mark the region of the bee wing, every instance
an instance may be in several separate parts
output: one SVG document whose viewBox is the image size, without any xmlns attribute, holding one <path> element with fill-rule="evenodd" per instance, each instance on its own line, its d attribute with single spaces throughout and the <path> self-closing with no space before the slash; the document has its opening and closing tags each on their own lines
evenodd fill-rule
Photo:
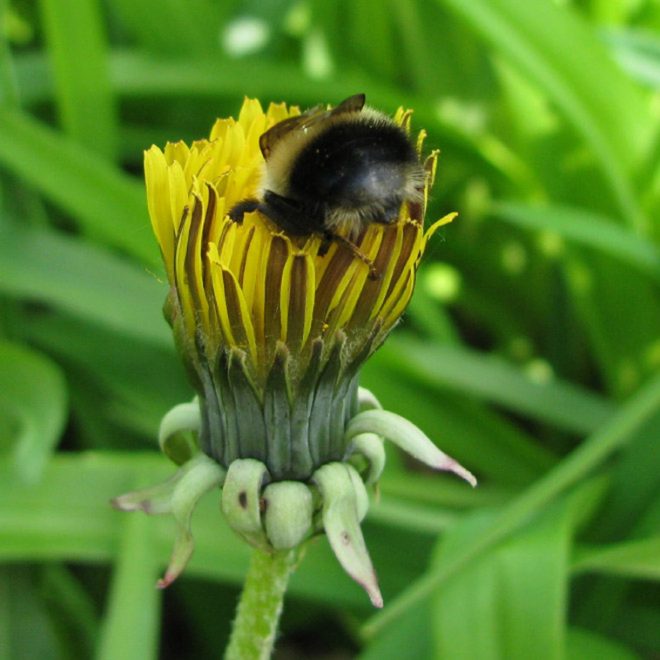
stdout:
<svg viewBox="0 0 660 660">
<path fill-rule="evenodd" d="M 305 116 L 305 114 L 288 118 L 276 124 L 260 136 L 259 145 L 262 153 L 265 160 L 268 160 L 273 148 L 283 137 L 303 124 Z"/>
<path fill-rule="evenodd" d="M 364 93 L 351 96 L 343 101 L 330 111 L 329 115 L 335 116 L 341 114 L 356 112 L 360 112 L 363 108 L 365 104 L 366 97 Z"/>
<path fill-rule="evenodd" d="M 318 105 L 297 116 L 286 119 L 278 123 L 261 135 L 259 143 L 264 159 L 268 160 L 273 148 L 286 135 L 295 130 L 306 130 L 320 122 L 324 121 L 330 117 L 342 114 L 361 111 L 365 103 L 365 94 L 357 94 L 346 99 L 332 109 L 328 109 L 322 105 Z"/>
</svg>

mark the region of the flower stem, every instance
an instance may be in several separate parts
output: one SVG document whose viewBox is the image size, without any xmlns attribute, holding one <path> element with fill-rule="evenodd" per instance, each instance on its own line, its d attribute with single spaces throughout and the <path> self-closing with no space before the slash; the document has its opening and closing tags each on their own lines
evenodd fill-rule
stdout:
<svg viewBox="0 0 660 660">
<path fill-rule="evenodd" d="M 278 551 L 270 554 L 256 548 L 253 553 L 238 607 L 229 643 L 224 660 L 266 660 L 271 657 L 285 593 L 289 578 L 296 566 L 296 550 Z"/>
</svg>

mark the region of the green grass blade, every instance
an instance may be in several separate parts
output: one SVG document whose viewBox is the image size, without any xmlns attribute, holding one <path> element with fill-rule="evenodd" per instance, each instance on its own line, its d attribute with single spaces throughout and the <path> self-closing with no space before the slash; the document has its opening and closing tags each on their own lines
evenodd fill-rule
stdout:
<svg viewBox="0 0 660 660">
<path fill-rule="evenodd" d="M 125 516 L 118 556 L 113 577 L 113 581 L 100 641 L 96 656 L 97 660 L 146 660 L 158 657 L 158 647 L 161 592 L 154 587 L 158 576 L 158 558 L 154 556 L 153 545 L 150 540 L 151 528 L 147 519 L 143 516 Z"/>
<path fill-rule="evenodd" d="M 67 397 L 66 384 L 60 369 L 47 358 L 27 348 L 7 342 L 0 342 L 0 451 L 12 455 L 12 464 L 22 479 L 28 482 L 34 482 L 40 477 L 60 438 L 67 417 Z"/>
<path fill-rule="evenodd" d="M 410 377 L 388 363 L 386 346 L 363 367 L 360 376 L 362 384 L 373 390 L 385 408 L 402 415 L 420 427 L 439 447 L 475 472 L 479 479 L 485 479 L 513 488 L 528 485 L 553 464 L 556 459 L 551 453 L 525 434 L 479 402 L 467 400 L 458 393 L 431 389 L 424 380 Z"/>
<path fill-rule="evenodd" d="M 645 427 L 623 450 L 620 458 L 610 471 L 611 483 L 606 500 L 600 514 L 590 527 L 590 539 L 595 543 L 610 541 L 622 541 L 633 533 L 634 537 L 650 536 L 656 533 L 658 527 L 657 522 L 660 518 L 660 499 L 658 499 L 658 474 L 660 474 L 660 455 L 657 444 L 660 415 L 660 410 L 656 416 L 649 419 Z"/>
<path fill-rule="evenodd" d="M 620 631 L 619 638 L 630 646 L 647 652 L 637 657 L 645 658 L 652 657 L 660 646 L 660 628 L 658 624 L 658 611 L 657 604 L 651 601 L 643 604 L 631 603 L 625 608 L 621 610 L 617 623 Z"/>
<path fill-rule="evenodd" d="M 40 0 L 43 25 L 48 46 L 48 51 L 57 89 L 56 97 L 62 123 L 66 133 L 77 142 L 109 159 L 113 159 L 117 145 L 117 131 L 115 107 L 109 81 L 107 57 L 107 46 L 102 24 L 101 3 L 97 0 L 78 0 L 74 11 L 69 3 L 59 0 Z"/>
<path fill-rule="evenodd" d="M 588 482 L 552 507 L 525 529 L 479 560 L 436 593 L 432 606 L 437 657 L 459 658 L 520 658 L 535 657 L 546 659 L 562 658 L 565 644 L 565 623 L 569 570 L 569 553 L 575 527 L 603 498 L 605 483 L 601 478 Z M 481 512 L 467 518 L 443 537 L 436 553 L 435 562 L 438 567 L 489 526 L 493 514 Z M 475 626 L 481 631 L 475 636 Z"/>
<path fill-rule="evenodd" d="M 392 602 L 387 609 L 371 618 L 363 627 L 363 633 L 368 639 L 394 621 L 412 606 L 427 597 L 450 578 L 470 566 L 472 562 L 516 530 L 568 488 L 597 468 L 605 459 L 631 439 L 648 418 L 655 414 L 660 406 L 660 376 L 652 380 L 633 397 L 607 422 L 596 431 L 577 449 L 536 483 L 503 508 L 488 527 L 471 542 L 467 543 L 451 559 L 409 587 Z"/>
<path fill-rule="evenodd" d="M 660 283 L 660 252 L 654 244 L 617 225 L 613 221 L 584 209 L 554 206 L 546 207 L 534 207 L 513 203 L 500 203 L 492 209 L 492 216 L 510 224 L 532 230 L 553 232 L 571 242 L 599 251 L 627 264 L 644 273 L 656 281 Z"/>
<path fill-rule="evenodd" d="M 573 563 L 572 570 L 577 573 L 588 573 L 593 572 L 621 576 L 636 579 L 660 580 L 660 537 L 656 536 L 603 547 L 585 549 L 581 548 L 577 554 Z"/>
<path fill-rule="evenodd" d="M 612 640 L 591 631 L 573 627 L 568 630 L 567 637 L 566 660 L 584 660 L 588 658 L 598 658 L 598 660 L 639 660 L 640 656 L 624 646 Z"/>
<path fill-rule="evenodd" d="M 392 12 L 383 11 L 383 4 L 378 0 L 364 0 L 360 2 L 353 2 L 347 3 L 344 9 L 345 14 L 343 32 L 339 40 L 344 46 L 344 50 L 348 45 L 349 52 L 360 59 L 361 65 L 372 72 L 374 77 L 387 80 L 396 79 L 399 60 L 393 47 L 394 33 L 394 24 Z M 363 35 L 369 33 L 370 39 L 364 39 Z M 335 40 L 340 35 L 334 35 Z"/>
<path fill-rule="evenodd" d="M 429 386 L 441 388 L 449 387 L 506 407 L 514 411 L 570 431 L 589 432 L 598 427 L 614 410 L 608 401 L 573 384 L 556 379 L 541 383 L 534 381 L 519 369 L 507 363 L 504 359 L 458 346 L 442 345 L 431 346 L 398 333 L 380 350 L 379 357 L 389 365 Z"/>
<path fill-rule="evenodd" d="M 157 268 L 159 260 L 149 225 L 143 186 L 129 178 L 98 157 L 24 114 L 0 107 L 0 164 L 35 187 L 38 191 L 73 216 L 85 232 L 126 251 L 146 264 Z"/>
<path fill-rule="evenodd" d="M 64 656 L 64 650 L 48 612 L 45 607 L 34 578 L 27 567 L 20 566 L 2 566 L 0 570 L 0 633 L 2 634 L 0 646 L 0 660 L 13 660 L 27 658 L 38 658 L 42 660 L 58 660 Z"/>
<path fill-rule="evenodd" d="M 628 395 L 647 378 L 658 372 L 658 363 L 653 354 L 653 347 L 657 339 L 660 326 L 660 302 L 657 285 L 639 272 L 630 270 L 625 266 L 598 253 L 590 254 L 567 254 L 565 271 L 573 305 L 577 313 L 577 317 L 589 342 L 607 391 L 613 398 L 621 399 Z"/>
<path fill-rule="evenodd" d="M 569 9 L 543 0 L 532 0 L 522 3 L 515 0 L 437 0 L 464 18 L 499 53 L 503 54 L 532 79 L 557 105 L 568 120 L 592 148 L 617 198 L 620 211 L 631 226 L 643 232 L 648 231 L 648 219 L 643 216 L 633 182 L 633 175 L 647 156 L 652 137 L 652 127 L 644 96 L 615 64 L 592 30 Z"/>
<path fill-rule="evenodd" d="M 374 640 L 357 656 L 358 660 L 401 660 L 405 658 L 413 658 L 424 659 L 434 657 L 429 618 L 426 608 L 418 607 L 408 612 L 396 625 L 385 631 L 383 635 Z"/>
<path fill-rule="evenodd" d="M 369 509 L 369 520 L 388 526 L 434 536 L 443 532 L 455 523 L 457 515 L 452 511 L 433 509 L 413 504 L 386 496 L 381 496 L 380 501 Z"/>
<path fill-rule="evenodd" d="M 390 455 L 381 479 L 379 483 L 379 488 L 384 498 L 390 496 L 397 499 L 411 500 L 421 505 L 428 505 L 435 508 L 470 509 L 501 505 L 511 496 L 510 492 L 487 485 L 480 484 L 477 489 L 466 489 L 463 483 L 450 477 L 443 479 L 437 474 L 425 474 L 413 472 L 399 468 L 395 462 L 394 456 Z"/>
<path fill-rule="evenodd" d="M 0 0 L 0 103 L 14 108 L 19 106 L 19 97 L 17 80 L 14 68 L 14 63 L 9 42 L 9 32 L 8 23 L 10 19 L 10 10 L 8 0 Z"/>
<path fill-rule="evenodd" d="M 161 310 L 166 294 L 166 288 L 154 276 L 79 238 L 67 237 L 45 229 L 0 231 L 0 290 L 11 296 L 49 303 L 80 318 L 100 324 L 107 328 L 162 347 L 172 346 L 171 332 L 163 319 Z"/>
<path fill-rule="evenodd" d="M 656 32 L 644 32 L 636 30 L 613 30 L 604 34 L 605 43 L 611 48 L 616 59 L 625 70 L 635 79 L 653 89 L 660 89 L 660 41 Z"/>
<path fill-rule="evenodd" d="M 131 34 L 144 46 L 153 51 L 170 54 L 175 46 L 177 54 L 200 54 L 218 52 L 218 32 L 225 16 L 231 13 L 235 2 L 225 0 L 221 3 L 210 0 L 198 0 L 194 2 L 182 2 L 178 0 L 113 0 L 112 10 Z"/>
<path fill-rule="evenodd" d="M 99 617 L 97 611 L 97 604 L 94 597 L 73 570 L 66 566 L 58 563 L 51 563 L 43 567 L 42 571 L 43 577 L 42 586 L 45 593 L 44 598 L 50 610 L 54 611 L 56 619 L 71 630 L 72 643 L 79 657 L 90 657 L 97 642 L 99 629 Z"/>
<path fill-rule="evenodd" d="M 70 373 L 72 386 L 72 403 L 79 426 L 84 428 L 86 421 L 94 425 L 99 422 L 116 425 L 108 437 L 99 427 L 82 434 L 79 440 L 83 447 L 127 447 L 125 438 L 117 436 L 116 424 L 123 430 L 147 439 L 151 446 L 156 447 L 160 420 L 167 410 L 183 401 L 190 400 L 193 394 L 182 365 L 174 350 L 173 341 L 166 332 L 169 345 L 149 343 L 134 332 L 115 332 L 94 322 L 83 322 L 63 314 L 53 314 L 40 317 L 38 324 L 28 315 L 23 322 L 23 338 L 62 362 Z M 165 325 L 164 319 L 150 322 Z M 105 402 L 99 411 L 99 399 Z"/>
</svg>

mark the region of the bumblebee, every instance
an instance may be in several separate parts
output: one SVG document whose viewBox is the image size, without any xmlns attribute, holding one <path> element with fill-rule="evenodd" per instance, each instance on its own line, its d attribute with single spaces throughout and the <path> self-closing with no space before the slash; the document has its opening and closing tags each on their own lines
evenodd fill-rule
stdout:
<svg viewBox="0 0 660 660">
<path fill-rule="evenodd" d="M 405 131 L 384 114 L 365 106 L 365 94 L 358 94 L 348 98 L 334 108 L 318 106 L 298 116 L 289 118 L 275 125 L 260 137 L 260 147 L 265 163 L 258 199 L 249 199 L 238 203 L 230 212 L 230 217 L 240 223 L 244 213 L 257 210 L 269 218 L 284 231 L 293 236 L 321 235 L 327 240 L 326 248 L 333 239 L 346 243 L 359 257 L 369 263 L 353 243 L 370 222 L 389 223 L 397 221 L 403 202 L 421 202 L 425 176 L 415 148 Z"/>
</svg>

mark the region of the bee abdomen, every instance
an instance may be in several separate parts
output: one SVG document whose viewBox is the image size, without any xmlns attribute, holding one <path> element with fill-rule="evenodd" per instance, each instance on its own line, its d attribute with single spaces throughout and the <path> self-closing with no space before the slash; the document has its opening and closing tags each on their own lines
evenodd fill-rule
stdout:
<svg viewBox="0 0 660 660">
<path fill-rule="evenodd" d="M 417 164 L 417 156 L 404 132 L 398 126 L 353 122 L 333 126 L 310 143 L 299 155 L 290 179 L 290 192 L 294 195 L 304 197 L 314 196 L 331 206 L 345 206 L 369 204 L 376 200 L 397 196 L 402 200 L 409 169 Z"/>
</svg>

